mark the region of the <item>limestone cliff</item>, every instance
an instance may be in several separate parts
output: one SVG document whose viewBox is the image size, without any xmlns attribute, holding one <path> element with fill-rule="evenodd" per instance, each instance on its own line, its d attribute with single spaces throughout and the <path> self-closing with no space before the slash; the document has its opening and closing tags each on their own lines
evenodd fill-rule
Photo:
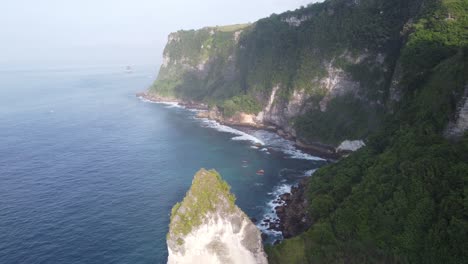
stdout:
<svg viewBox="0 0 468 264">
<path fill-rule="evenodd" d="M 202 28 L 198 30 L 183 30 L 170 34 L 164 53 L 164 60 L 157 79 L 150 89 L 150 93 L 182 100 L 202 102 L 216 108 L 219 117 L 227 120 L 233 116 L 232 121 L 248 119 L 248 124 L 272 125 L 299 139 L 300 143 L 304 145 L 323 143 L 337 147 L 345 140 L 361 140 L 380 127 L 385 115 L 393 112 L 393 108 L 406 91 L 401 59 L 402 48 L 413 29 L 413 25 L 424 0 L 397 0 L 391 3 L 383 0 L 329 0 L 260 20 L 252 24 Z"/>
<path fill-rule="evenodd" d="M 268 263 L 264 252 L 260 232 L 243 211 L 234 204 L 235 198 L 230 192 L 228 184 L 224 182 L 216 171 L 201 169 L 195 176 L 190 189 L 181 203 L 176 204 L 172 210 L 171 219 L 167 241 L 169 254 L 168 263 L 240 263 L 244 264 L 253 263 Z"/>
</svg>

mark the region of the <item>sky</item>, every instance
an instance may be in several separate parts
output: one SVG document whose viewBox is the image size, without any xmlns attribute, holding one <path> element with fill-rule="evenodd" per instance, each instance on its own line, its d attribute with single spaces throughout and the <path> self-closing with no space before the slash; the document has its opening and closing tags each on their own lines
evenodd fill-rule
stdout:
<svg viewBox="0 0 468 264">
<path fill-rule="evenodd" d="M 273 13 L 288 11 L 318 0 L 231 0 L 227 1 L 213 0 L 58 0 L 15 0 L 2 2 L 0 13 L 0 65 L 62 65 L 66 66 L 81 65 L 156 65 L 161 62 L 162 52 L 169 33 L 182 29 L 197 29 L 206 26 L 224 25 L 249 22 L 254 22 Z"/>
</svg>

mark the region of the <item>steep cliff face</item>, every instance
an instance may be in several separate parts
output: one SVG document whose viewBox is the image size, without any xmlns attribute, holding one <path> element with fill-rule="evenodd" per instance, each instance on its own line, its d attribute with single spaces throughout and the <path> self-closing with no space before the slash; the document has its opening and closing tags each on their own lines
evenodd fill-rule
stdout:
<svg viewBox="0 0 468 264">
<path fill-rule="evenodd" d="M 170 34 L 164 53 L 164 60 L 157 79 L 149 92 L 183 100 L 193 100 L 215 105 L 223 115 L 232 116 L 235 112 L 256 115 L 256 123 L 275 125 L 306 143 L 321 142 L 337 146 L 345 139 L 355 140 L 364 138 L 380 126 L 382 116 L 404 91 L 399 84 L 400 75 L 396 66 L 400 55 L 400 48 L 404 43 L 423 0 L 398 0 L 391 3 L 383 0 L 331 0 L 260 20 L 253 24 L 237 25 L 222 27 L 209 27 L 198 30 L 182 31 Z"/>
<path fill-rule="evenodd" d="M 225 98 L 232 97 L 240 92 L 233 88 L 231 84 L 236 82 L 239 77 L 239 72 L 236 68 L 236 56 L 235 52 L 240 35 L 243 30 L 249 26 L 249 24 L 236 25 L 219 27 L 208 27 L 198 30 L 180 31 L 172 33 L 168 36 L 168 41 L 163 54 L 163 63 L 160 69 L 159 74 L 151 90 L 161 96 L 190 100 L 207 101 L 211 98 Z"/>
<path fill-rule="evenodd" d="M 208 114 L 221 120 L 242 120 L 276 125 L 306 143 L 323 142 L 337 146 L 338 151 L 349 152 L 366 145 L 363 149 L 336 163 L 318 170 L 300 193 L 298 206 L 293 205 L 290 219 L 314 219 L 300 228 L 287 228 L 292 233 L 308 231 L 267 249 L 270 263 L 465 263 L 468 259 L 466 244 L 467 223 L 465 202 L 468 165 L 467 102 L 468 66 L 468 0 L 329 0 L 322 3 L 263 19 L 251 25 L 223 31 L 230 44 L 214 50 L 203 67 L 195 67 L 197 60 L 177 73 L 178 66 L 167 65 L 150 91 L 157 94 L 166 94 L 180 99 L 203 101 L 213 108 Z M 175 232 L 168 240 L 171 255 L 179 256 L 189 248 L 182 248 L 184 237 Z M 179 48 L 176 55 L 171 55 L 175 46 L 170 43 L 166 49 L 169 57 L 188 58 L 190 49 Z M 371 134 L 365 143 L 359 140 Z"/>
<path fill-rule="evenodd" d="M 391 72 L 392 77 L 384 90 L 386 111 L 382 129 L 374 133 L 366 142 L 366 147 L 333 165 L 321 168 L 312 176 L 304 189 L 306 198 L 291 206 L 295 209 L 307 201 L 307 214 L 313 221 L 312 226 L 303 233 L 267 249 L 270 263 L 464 263 L 468 261 L 468 251 L 465 245 L 468 223 L 465 212 L 466 188 L 462 183 L 468 180 L 467 92 L 468 76 L 468 0 L 427 0 L 423 1 L 407 0 L 408 4 L 422 4 L 420 10 L 403 25 L 401 32 L 401 47 L 393 56 L 397 59 Z M 318 111 L 309 117 L 323 121 L 340 115 L 326 115 L 334 107 L 331 100 L 322 117 Z M 345 151 L 362 145 L 360 141 L 345 141 L 338 149 Z M 339 99 L 338 109 L 354 109 L 345 106 L 349 101 Z M 319 134 L 333 133 L 331 126 Z M 353 1 L 360 5 L 370 1 Z M 303 214 L 290 214 L 296 219 Z M 311 127 L 319 132 L 320 126 Z M 366 102 L 379 104 L 378 100 Z M 399 1 L 387 1 L 393 5 Z M 356 119 L 361 116 L 353 112 Z"/>
<path fill-rule="evenodd" d="M 168 263 L 267 263 L 266 256 L 264 252 L 260 232 L 251 221 L 234 203 L 235 197 L 230 193 L 228 184 L 223 181 L 217 172 L 201 169 L 195 176 L 190 189 L 181 203 L 176 204 L 172 210 L 170 226 L 167 241 L 169 254 Z"/>
</svg>

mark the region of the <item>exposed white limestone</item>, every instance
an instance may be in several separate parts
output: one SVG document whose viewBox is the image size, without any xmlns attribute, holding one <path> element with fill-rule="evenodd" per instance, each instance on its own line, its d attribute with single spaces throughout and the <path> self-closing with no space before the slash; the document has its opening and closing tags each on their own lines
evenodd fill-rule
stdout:
<svg viewBox="0 0 468 264">
<path fill-rule="evenodd" d="M 302 22 L 306 21 L 310 19 L 310 16 L 303 16 L 299 18 L 300 17 L 290 16 L 292 17 L 288 17 L 281 20 L 286 23 L 287 23 L 291 26 L 297 27 L 301 25 L 302 23 Z"/>
<path fill-rule="evenodd" d="M 351 151 L 356 151 L 361 148 L 365 146 L 365 145 L 364 141 L 360 140 L 345 140 L 336 148 L 336 152 Z"/>
<path fill-rule="evenodd" d="M 454 121 L 450 122 L 445 132 L 446 137 L 453 138 L 458 138 L 462 136 L 468 129 L 468 84 L 466 85 L 465 86 L 465 90 L 464 95 L 458 108 L 456 118 Z"/>
<path fill-rule="evenodd" d="M 200 226 L 194 230 L 184 238 L 184 251 L 175 252 L 169 247 L 169 254 L 168 263 L 172 264 L 213 263 L 226 264 L 233 263 L 245 264 L 264 263 L 268 263 L 263 251 L 253 252 L 244 245 L 247 241 L 252 240 L 256 243 L 255 247 L 261 249 L 261 240 L 259 232 L 253 223 L 244 215 L 240 215 L 234 220 L 224 216 L 210 216 L 206 223 Z"/>
<path fill-rule="evenodd" d="M 198 71 L 202 71 L 206 69 L 205 68 L 207 64 L 208 60 L 206 60 L 201 62 L 196 66 L 198 67 L 196 67 Z"/>
<path fill-rule="evenodd" d="M 280 88 L 278 84 L 277 86 L 273 87 L 268 103 L 265 107 L 257 116 L 257 120 L 260 122 L 264 122 L 265 118 L 265 115 L 271 112 L 271 111 L 276 94 L 279 88 Z"/>
<path fill-rule="evenodd" d="M 299 90 L 294 90 L 293 94 L 291 96 L 287 105 L 286 110 L 287 117 L 291 118 L 301 114 L 302 107 L 304 106 L 306 98 L 307 99 L 308 99 L 308 95 L 306 93 L 303 89 Z"/>
<path fill-rule="evenodd" d="M 190 189 L 181 203 L 176 204 L 172 210 L 169 231 L 167 238 L 169 264 L 201 263 L 226 264 L 253 264 L 257 263 L 266 264 L 267 260 L 263 247 L 261 235 L 258 229 L 241 209 L 235 205 L 235 197 L 230 192 L 229 187 L 215 170 L 208 171 L 202 168 L 195 176 Z"/>
<path fill-rule="evenodd" d="M 242 30 L 238 30 L 240 31 L 236 31 L 234 34 L 234 39 L 236 43 L 239 41 L 240 36 L 242 32 Z"/>
<path fill-rule="evenodd" d="M 168 66 L 170 64 L 171 60 L 170 56 L 169 56 L 166 54 L 164 54 L 163 59 L 162 67 L 164 68 Z"/>
<path fill-rule="evenodd" d="M 180 40 L 180 38 L 178 34 L 176 33 L 171 33 L 170 35 L 169 33 L 168 40 L 168 44 L 174 41 L 175 42 L 179 42 Z"/>
<path fill-rule="evenodd" d="M 343 95 L 347 93 L 358 91 L 360 84 L 352 79 L 350 75 L 340 68 L 333 67 L 333 61 L 330 61 L 325 67 L 327 71 L 327 77 L 321 79 L 320 81 L 321 87 L 327 90 L 327 94 L 319 103 L 321 112 L 325 112 L 327 109 L 328 103 L 334 98 L 338 96 Z"/>
</svg>

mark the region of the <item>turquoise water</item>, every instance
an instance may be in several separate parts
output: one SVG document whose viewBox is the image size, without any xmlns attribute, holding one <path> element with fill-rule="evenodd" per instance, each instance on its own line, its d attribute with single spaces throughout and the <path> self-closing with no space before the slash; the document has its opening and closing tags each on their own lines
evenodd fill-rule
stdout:
<svg viewBox="0 0 468 264">
<path fill-rule="evenodd" d="M 189 187 L 194 173 L 201 168 L 215 168 L 230 185 L 237 198 L 237 203 L 249 216 L 260 219 L 271 212 L 270 201 L 280 192 L 298 180 L 308 171 L 321 166 L 324 162 L 294 150 L 289 143 L 266 131 L 245 131 L 255 137 L 195 117 L 195 113 L 175 106 L 145 102 L 135 97 L 135 93 L 146 89 L 154 78 L 155 69 L 148 67 L 135 67 L 135 73 L 125 74 L 122 67 L 91 67 L 61 69 L 0 71 L 0 263 L 165 263 L 167 258 L 165 239 L 168 228 L 170 210 L 173 204 L 181 200 Z M 269 149 L 253 147 L 255 141 L 263 141 Z M 255 172 L 260 169 L 265 170 L 265 175 L 259 176 Z M 243 168 L 244 160 L 248 166 Z"/>
</svg>

